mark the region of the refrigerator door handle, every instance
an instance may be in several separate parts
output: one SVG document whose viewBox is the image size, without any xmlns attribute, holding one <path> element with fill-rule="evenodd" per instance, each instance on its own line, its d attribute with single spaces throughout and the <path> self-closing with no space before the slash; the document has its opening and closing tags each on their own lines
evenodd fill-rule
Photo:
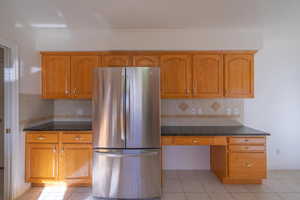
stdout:
<svg viewBox="0 0 300 200">
<path fill-rule="evenodd" d="M 125 141 L 125 115 L 124 117 L 125 111 L 124 113 L 125 107 L 125 99 L 123 94 L 121 97 L 121 106 L 120 111 L 121 109 L 120 114 L 122 116 L 120 116 L 121 136 L 121 140 Z M 122 75 L 122 90 L 125 91 L 125 72 L 123 68 Z"/>
<path fill-rule="evenodd" d="M 121 152 L 111 152 L 99 151 L 95 151 L 95 153 L 99 154 L 104 156 L 117 158 L 132 157 L 147 156 L 151 156 L 156 155 L 160 152 L 158 151 L 144 150 L 142 151 L 141 151 L 137 153 L 124 153 L 120 151 Z"/>
<path fill-rule="evenodd" d="M 127 138 L 130 134 L 129 132 L 130 128 L 130 100 L 131 90 L 130 75 L 130 71 L 131 70 L 126 68 L 126 93 L 125 91 L 126 97 L 126 101 L 125 99 L 126 103 L 126 128 Z"/>
</svg>

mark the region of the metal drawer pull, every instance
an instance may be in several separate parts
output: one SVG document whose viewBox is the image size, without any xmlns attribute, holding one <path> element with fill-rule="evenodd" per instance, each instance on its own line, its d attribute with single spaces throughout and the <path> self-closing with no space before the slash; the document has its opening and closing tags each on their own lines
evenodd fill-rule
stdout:
<svg viewBox="0 0 300 200">
<path fill-rule="evenodd" d="M 140 153 L 136 153 L 128 154 L 120 152 L 107 152 L 95 151 L 95 153 L 96 153 L 103 156 L 110 157 L 118 158 L 135 157 L 152 156 L 156 155 L 160 152 L 145 151 Z"/>
<path fill-rule="evenodd" d="M 192 140 L 192 143 L 199 143 L 199 141 L 197 140 Z"/>
<path fill-rule="evenodd" d="M 245 142 L 248 142 L 250 140 L 246 139 L 245 138 Z"/>
<path fill-rule="evenodd" d="M 73 91 L 74 96 L 75 95 L 79 94 L 78 89 L 76 87 Z"/>
<path fill-rule="evenodd" d="M 246 161 L 245 165 L 248 169 L 249 168 L 253 166 L 253 163 L 247 162 Z"/>
<path fill-rule="evenodd" d="M 38 140 L 45 140 L 46 138 L 47 137 L 39 136 L 35 138 Z"/>
<path fill-rule="evenodd" d="M 77 136 L 73 138 L 78 141 L 82 139 L 81 138 L 80 136 Z"/>
</svg>

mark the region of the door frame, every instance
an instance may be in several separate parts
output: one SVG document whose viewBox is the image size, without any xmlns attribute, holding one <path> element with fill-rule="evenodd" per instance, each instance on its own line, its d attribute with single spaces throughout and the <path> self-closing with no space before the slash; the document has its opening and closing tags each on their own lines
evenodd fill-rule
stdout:
<svg viewBox="0 0 300 200">
<path fill-rule="evenodd" d="M 4 92 L 5 99 L 4 101 L 5 107 L 5 111 L 4 126 L 5 130 L 10 129 L 10 133 L 5 133 L 4 136 L 4 195 L 4 199 L 10 200 L 14 198 L 15 194 L 16 182 L 13 180 L 16 180 L 15 175 L 17 171 L 18 167 L 18 161 L 14 158 L 17 153 L 18 152 L 14 151 L 13 144 L 18 144 L 19 126 L 19 66 L 18 47 L 16 44 L 4 39 L 0 38 L 0 45 L 5 48 L 5 68 L 4 75 L 5 73 Z"/>
</svg>

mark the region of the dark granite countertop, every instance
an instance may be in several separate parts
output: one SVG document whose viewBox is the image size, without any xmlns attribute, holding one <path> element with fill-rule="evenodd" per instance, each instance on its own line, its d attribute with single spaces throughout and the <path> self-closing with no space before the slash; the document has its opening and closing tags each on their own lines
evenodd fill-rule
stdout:
<svg viewBox="0 0 300 200">
<path fill-rule="evenodd" d="M 92 130 L 92 126 L 91 122 L 87 121 L 86 122 L 78 121 L 80 122 L 72 121 L 62 121 L 58 122 L 57 121 L 53 122 L 50 122 L 35 126 L 23 129 L 23 131 L 88 131 Z"/>
<path fill-rule="evenodd" d="M 258 130 L 254 129 L 244 126 L 161 126 L 161 135 L 164 136 L 265 136 L 271 134 Z M 65 121 L 67 122 L 51 122 L 23 129 L 26 131 L 88 131 L 92 130 L 91 122 L 79 122 L 69 121 L 71 122 Z"/>
<path fill-rule="evenodd" d="M 262 131 L 251 128 L 244 126 L 163 126 L 161 129 L 161 135 L 164 136 L 264 136 L 269 135 L 271 134 Z"/>
</svg>

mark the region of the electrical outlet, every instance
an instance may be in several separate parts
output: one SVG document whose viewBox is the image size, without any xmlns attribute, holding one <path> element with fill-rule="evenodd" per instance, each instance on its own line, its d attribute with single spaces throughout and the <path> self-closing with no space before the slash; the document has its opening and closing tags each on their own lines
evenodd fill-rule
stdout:
<svg viewBox="0 0 300 200">
<path fill-rule="evenodd" d="M 84 113 L 85 112 L 81 109 L 77 109 L 79 110 L 76 110 L 76 114 L 79 115 L 83 115 Z"/>
<path fill-rule="evenodd" d="M 226 108 L 226 115 L 232 115 L 232 109 L 230 108 Z"/>
<path fill-rule="evenodd" d="M 240 113 L 238 108 L 234 108 L 233 111 L 234 116 L 235 115 L 239 115 Z"/>
<path fill-rule="evenodd" d="M 196 108 L 191 108 L 191 114 L 194 114 L 195 116 L 196 112 Z"/>
<path fill-rule="evenodd" d="M 202 109 L 203 108 L 199 107 L 197 113 L 198 115 L 202 115 L 203 113 Z"/>
</svg>

